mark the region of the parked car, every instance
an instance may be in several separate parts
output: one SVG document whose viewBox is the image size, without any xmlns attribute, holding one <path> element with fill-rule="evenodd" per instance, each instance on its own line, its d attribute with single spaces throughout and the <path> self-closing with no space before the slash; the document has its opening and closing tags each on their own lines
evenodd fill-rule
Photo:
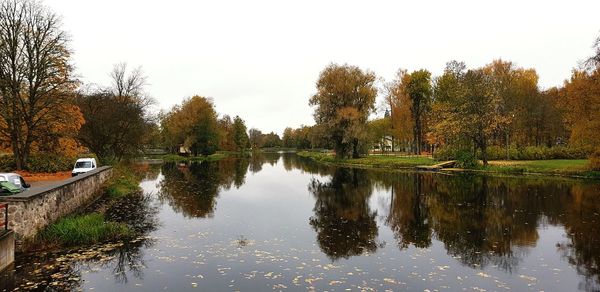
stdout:
<svg viewBox="0 0 600 292">
<path fill-rule="evenodd" d="M 31 187 L 28 183 L 27 184 L 21 175 L 14 173 L 0 173 L 0 194 L 12 194 L 21 192 Z"/>
<path fill-rule="evenodd" d="M 96 158 L 81 158 L 76 161 L 76 162 L 72 171 L 72 175 L 73 177 L 78 175 L 84 173 L 88 172 L 97 168 L 97 163 L 95 159 Z"/>
</svg>

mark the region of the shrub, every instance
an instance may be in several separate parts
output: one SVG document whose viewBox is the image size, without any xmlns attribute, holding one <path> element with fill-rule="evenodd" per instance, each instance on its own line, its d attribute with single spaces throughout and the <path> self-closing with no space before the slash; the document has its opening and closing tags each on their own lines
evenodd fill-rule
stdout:
<svg viewBox="0 0 600 292">
<path fill-rule="evenodd" d="M 2 155 L 4 156 L 0 156 L 0 172 L 8 172 L 12 171 L 16 168 L 16 164 L 13 156 L 11 155 Z"/>
<path fill-rule="evenodd" d="M 456 150 L 456 167 L 463 168 L 472 168 L 477 167 L 478 163 L 477 159 L 470 150 L 466 149 Z"/>
<path fill-rule="evenodd" d="M 591 154 L 589 158 L 590 162 L 590 166 L 592 170 L 596 171 L 600 171 L 600 149 L 597 149 L 596 151 Z"/>
<path fill-rule="evenodd" d="M 37 154 L 31 156 L 28 160 L 27 170 L 31 172 L 40 173 L 51 173 L 71 170 L 76 159 L 72 157 L 67 157 L 54 154 Z"/>
<path fill-rule="evenodd" d="M 73 168 L 75 161 L 79 158 L 96 158 L 97 162 L 98 160 L 95 154 L 80 154 L 75 157 L 65 156 L 49 153 L 37 153 L 30 156 L 28 160 L 27 170 L 34 173 L 51 173 L 71 170 Z M 0 156 L 0 172 L 10 172 L 16 169 L 15 157 L 11 154 Z"/>
</svg>

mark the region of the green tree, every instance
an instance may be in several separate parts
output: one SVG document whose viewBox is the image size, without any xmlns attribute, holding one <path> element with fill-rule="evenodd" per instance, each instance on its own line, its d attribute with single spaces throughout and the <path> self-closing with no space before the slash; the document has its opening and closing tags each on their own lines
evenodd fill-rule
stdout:
<svg viewBox="0 0 600 292">
<path fill-rule="evenodd" d="M 370 121 L 368 126 L 370 137 L 371 142 L 379 147 L 382 151 L 386 151 L 387 140 L 390 136 L 392 131 L 391 124 L 391 120 L 389 116 L 383 118 L 377 119 Z M 393 143 L 393 140 L 389 141 Z"/>
<path fill-rule="evenodd" d="M 288 127 L 284 129 L 282 141 L 284 147 L 291 148 L 296 147 L 295 139 L 294 135 L 295 137 L 294 129 Z"/>
<path fill-rule="evenodd" d="M 264 135 L 263 140 L 263 146 L 271 148 L 272 147 L 280 147 L 282 146 L 282 142 L 280 136 L 277 134 L 273 132 L 271 132 L 269 133 Z"/>
<path fill-rule="evenodd" d="M 375 74 L 369 71 L 364 72 L 356 66 L 331 64 L 322 71 L 317 82 L 317 93 L 311 97 L 309 104 L 316 107 L 314 115 L 317 125 L 323 126 L 324 133 L 333 143 L 337 158 L 359 157 L 361 147 L 360 143 L 364 144 L 366 140 L 367 120 L 369 115 L 374 109 L 374 104 L 377 90 L 374 85 L 376 78 Z"/>
<path fill-rule="evenodd" d="M 190 149 L 194 155 L 200 154 L 205 155 L 209 155 L 213 154 L 217 151 L 220 139 L 217 118 L 217 114 L 214 109 L 214 106 L 206 99 L 202 100 L 209 103 L 202 107 L 198 113 L 198 120 L 193 126 L 193 130 L 192 134 L 195 140 L 191 144 Z"/>
<path fill-rule="evenodd" d="M 263 133 L 259 130 L 255 128 L 251 128 L 249 131 L 249 137 L 250 145 L 254 151 L 262 147 L 264 142 L 264 137 Z"/>
<path fill-rule="evenodd" d="M 239 116 L 234 117 L 233 126 L 233 139 L 234 143 L 236 146 L 237 150 L 241 152 L 248 148 L 249 140 L 245 123 Z"/>
<path fill-rule="evenodd" d="M 462 97 L 457 118 L 464 134 L 472 139 L 477 148 L 481 151 L 481 155 L 484 165 L 488 165 L 487 156 L 487 148 L 494 132 L 502 122 L 502 117 L 498 111 L 500 104 L 499 98 L 495 91 L 492 78 L 480 69 L 478 70 L 470 70 L 465 74 L 464 79 L 465 95 Z"/>
<path fill-rule="evenodd" d="M 405 87 L 406 92 L 411 102 L 411 110 L 413 122 L 413 150 L 416 154 L 420 154 L 423 143 L 425 122 L 426 116 L 430 109 L 432 95 L 431 74 L 429 71 L 423 69 L 415 71 L 410 74 Z"/>
</svg>

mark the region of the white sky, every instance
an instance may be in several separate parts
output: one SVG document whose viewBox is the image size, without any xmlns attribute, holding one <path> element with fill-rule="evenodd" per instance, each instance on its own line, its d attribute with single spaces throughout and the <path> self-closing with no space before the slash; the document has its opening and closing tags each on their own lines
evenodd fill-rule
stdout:
<svg viewBox="0 0 600 292">
<path fill-rule="evenodd" d="M 592 54 L 591 44 L 600 33 L 600 1 L 361 1 L 181 1 L 144 1 L 106 0 L 102 1 L 46 0 L 45 4 L 63 18 L 63 27 L 71 36 L 77 73 L 85 83 L 108 84 L 108 72 L 116 62 L 127 62 L 130 67 L 142 66 L 149 83 L 146 91 L 159 102 L 158 108 L 167 109 L 194 94 L 212 97 L 220 114 L 239 115 L 246 120 L 246 126 L 281 133 L 286 126 L 312 125 L 314 121 L 308 99 L 315 91 L 315 83 L 321 70 L 331 62 L 347 63 L 371 70 L 387 80 L 391 80 L 399 67 L 413 70 L 425 68 L 437 75 L 441 73 L 447 61 L 454 59 L 466 62 L 469 67 L 482 66 L 497 58 L 514 61 L 519 66 L 535 68 L 540 76 L 540 85 L 545 88 L 562 84 L 579 62 Z"/>
</svg>

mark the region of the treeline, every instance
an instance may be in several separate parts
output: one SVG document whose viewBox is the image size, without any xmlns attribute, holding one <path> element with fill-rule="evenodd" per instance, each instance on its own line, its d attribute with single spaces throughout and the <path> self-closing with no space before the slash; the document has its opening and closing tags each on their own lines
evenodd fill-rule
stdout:
<svg viewBox="0 0 600 292">
<path fill-rule="evenodd" d="M 378 88 L 376 84 L 377 77 L 373 72 L 360 70 L 357 66 L 331 64 L 322 71 L 316 84 L 317 92 L 309 101 L 315 108 L 315 125 L 310 129 L 322 139 L 305 139 L 301 130 L 286 129 L 290 141 L 307 149 L 310 141 L 327 140 L 339 157 L 357 157 L 372 148 L 421 154 L 427 152 L 442 155 L 449 159 L 464 155 L 482 159 L 486 165 L 490 146 L 497 153 L 500 148 L 507 154 L 503 158 L 513 159 L 526 156 L 521 149 L 536 147 L 537 151 L 561 146 L 568 150 L 553 151 L 551 157 L 565 153 L 565 157 L 590 155 L 600 144 L 600 52 L 600 39 L 595 43 L 596 55 L 588 59 L 584 68 L 574 69 L 571 78 L 560 87 L 541 90 L 538 84 L 538 76 L 535 69 L 518 67 L 510 61 L 496 60 L 480 68 L 468 68 L 464 62 L 453 61 L 448 62 L 442 76 L 434 76 L 428 71 L 423 69 L 410 72 L 400 69 L 395 79 Z M 375 112 L 375 99 L 378 93 L 384 97 L 383 107 L 384 117 L 369 121 L 369 116 Z M 520 153 L 519 157 L 511 157 L 511 153 Z"/>
<path fill-rule="evenodd" d="M 272 132 L 265 134 L 260 130 L 253 128 L 249 130 L 250 143 L 253 149 L 268 148 L 288 148 L 305 149 L 326 148 L 330 148 L 328 141 L 324 140 L 317 130 L 314 126 L 305 126 L 303 125 L 296 129 L 289 127 L 284 130 L 282 138 L 279 134 Z"/>
</svg>

